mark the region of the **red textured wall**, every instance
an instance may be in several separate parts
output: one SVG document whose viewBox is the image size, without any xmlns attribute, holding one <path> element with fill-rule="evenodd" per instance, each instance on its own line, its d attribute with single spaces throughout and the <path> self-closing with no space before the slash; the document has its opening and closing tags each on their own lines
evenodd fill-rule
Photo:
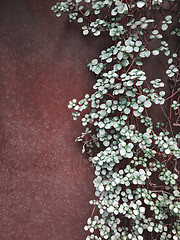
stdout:
<svg viewBox="0 0 180 240">
<path fill-rule="evenodd" d="M 83 228 L 91 212 L 89 200 L 94 197 L 93 178 L 93 170 L 88 162 L 81 154 L 81 147 L 74 141 L 81 131 L 80 123 L 72 121 L 71 111 L 67 109 L 68 101 L 76 97 L 80 98 L 90 90 L 95 79 L 93 74 L 89 73 L 86 64 L 93 58 L 98 55 L 98 50 L 107 45 L 102 38 L 100 42 L 93 38 L 86 38 L 82 36 L 80 28 L 74 24 L 69 24 L 66 17 L 56 18 L 50 8 L 57 1 L 47 0 L 0 0 L 0 7 L 0 206 L 0 240 L 78 240 L 85 239 L 86 234 Z"/>
<path fill-rule="evenodd" d="M 74 98 L 80 99 L 85 93 L 90 92 L 95 79 L 94 75 L 87 71 L 86 64 L 99 55 L 100 50 L 110 45 L 106 38 L 84 37 L 78 25 L 74 23 L 69 24 L 66 17 L 56 18 L 50 8 L 57 1 L 51 0 L 0 0 L 0 209 L 0 240 L 84 240 L 86 235 L 83 228 L 92 210 L 88 201 L 94 197 L 94 190 L 92 182 L 94 175 L 89 163 L 81 154 L 81 147 L 73 141 L 81 132 L 80 123 L 72 121 L 71 111 L 67 109 L 68 101 Z M 157 62 L 153 60 L 144 66 L 151 76 L 158 77 L 166 77 L 163 59 Z M 153 111 L 152 115 L 160 122 L 163 118 L 161 112 Z"/>
</svg>

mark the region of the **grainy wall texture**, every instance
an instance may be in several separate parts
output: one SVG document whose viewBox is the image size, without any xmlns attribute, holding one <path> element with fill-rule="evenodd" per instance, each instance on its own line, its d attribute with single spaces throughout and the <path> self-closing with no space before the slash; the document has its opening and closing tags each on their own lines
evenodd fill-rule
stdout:
<svg viewBox="0 0 180 240">
<path fill-rule="evenodd" d="M 56 2 L 51 0 L 0 0 L 0 7 L 0 206 L 0 240 L 78 240 L 85 239 L 86 233 L 82 230 L 91 211 L 88 201 L 94 197 L 93 178 L 93 171 L 88 162 L 81 154 L 81 147 L 73 142 L 81 132 L 80 124 L 72 120 L 71 111 L 67 110 L 68 101 L 76 97 L 80 98 L 90 90 L 94 81 L 94 75 L 89 73 L 86 65 L 94 56 L 98 56 L 96 51 L 106 45 L 102 38 L 100 43 L 95 39 L 83 37 L 76 25 L 69 24 L 66 18 L 58 19 L 49 8 Z"/>
<path fill-rule="evenodd" d="M 92 210 L 88 202 L 94 195 L 94 190 L 92 182 L 94 175 L 89 163 L 81 154 L 81 147 L 74 141 L 81 131 L 80 123 L 72 121 L 71 112 L 66 108 L 70 99 L 83 97 L 85 93 L 90 92 L 95 79 L 94 75 L 87 71 L 86 64 L 99 55 L 100 51 L 111 44 L 104 38 L 84 37 L 78 25 L 73 23 L 69 24 L 65 15 L 60 19 L 56 18 L 49 8 L 57 1 L 51 0 L 0 0 L 0 209 L 0 240 L 84 240 L 86 235 L 83 228 Z M 148 66 L 161 73 L 162 71 L 153 60 Z M 163 114 L 159 113 L 159 117 Z"/>
</svg>

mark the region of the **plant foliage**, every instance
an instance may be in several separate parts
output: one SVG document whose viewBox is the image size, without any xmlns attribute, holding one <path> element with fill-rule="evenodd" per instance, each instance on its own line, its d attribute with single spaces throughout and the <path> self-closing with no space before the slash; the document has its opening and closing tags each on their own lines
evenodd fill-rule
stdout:
<svg viewBox="0 0 180 240">
<path fill-rule="evenodd" d="M 77 139 L 83 144 L 82 152 L 87 156 L 94 167 L 96 177 L 94 181 L 96 200 L 91 200 L 90 204 L 94 205 L 92 214 L 84 229 L 90 232 L 86 239 L 99 239 L 123 240 L 127 239 L 140 240 L 145 239 L 176 240 L 180 239 L 180 206 L 179 202 L 180 194 L 178 187 L 178 176 L 177 161 L 180 156 L 178 145 L 179 134 L 174 135 L 173 128 L 180 126 L 178 121 L 180 117 L 179 90 L 178 86 L 179 80 L 179 61 L 177 52 L 172 52 L 171 47 L 165 39 L 168 30 L 173 35 L 180 36 L 180 31 L 178 27 L 178 16 L 172 14 L 173 10 L 178 7 L 178 1 L 146 0 L 139 1 L 135 0 L 103 0 L 68 0 L 55 4 L 52 9 L 58 17 L 64 12 L 68 14 L 70 21 L 76 20 L 81 26 L 83 34 L 87 35 L 91 32 L 95 37 L 107 32 L 112 41 L 112 46 L 102 51 L 98 58 L 93 60 L 88 64 L 89 70 L 95 73 L 97 80 L 93 87 L 95 92 L 91 95 L 86 94 L 84 98 L 78 101 L 74 98 L 69 104 L 69 108 L 73 108 L 73 119 L 80 117 L 85 130 Z M 144 61 L 148 58 L 156 58 L 159 54 L 167 60 L 167 69 L 164 70 L 172 86 L 172 94 L 167 98 L 165 90 L 165 81 L 158 76 L 154 79 L 147 80 L 146 74 L 143 68 Z M 165 115 L 165 122 L 154 122 L 150 115 L 154 106 Z M 159 47 L 153 50 L 151 42 L 159 42 Z M 168 111 L 163 107 L 170 102 Z M 172 119 L 173 115 L 176 121 L 172 127 Z M 168 10 L 163 8 L 164 3 L 168 6 Z M 82 114 L 86 108 L 89 113 Z M 170 27 L 173 22 L 175 28 Z M 97 215 L 95 210 L 99 209 Z"/>
</svg>

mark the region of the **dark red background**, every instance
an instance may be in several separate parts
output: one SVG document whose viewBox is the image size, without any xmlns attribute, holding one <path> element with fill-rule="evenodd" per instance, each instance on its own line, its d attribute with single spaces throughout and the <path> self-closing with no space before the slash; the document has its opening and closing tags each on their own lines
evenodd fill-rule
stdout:
<svg viewBox="0 0 180 240">
<path fill-rule="evenodd" d="M 80 28 L 75 24 L 69 24 L 66 17 L 58 19 L 50 9 L 56 1 L 48 0 L 0 0 L 0 7 L 0 173 L 0 209 L 0 240 L 78 240 L 85 239 L 86 234 L 83 229 L 92 210 L 88 200 L 94 198 L 93 177 L 93 171 L 88 160 L 81 155 L 81 147 L 73 141 L 81 132 L 80 123 L 72 121 L 71 111 L 66 108 L 70 99 L 83 97 L 85 93 L 89 92 L 95 79 L 93 74 L 89 73 L 86 64 L 99 54 L 100 49 L 107 46 L 104 39 L 89 38 L 83 37 Z"/>
<path fill-rule="evenodd" d="M 94 175 L 89 162 L 81 155 L 81 147 L 73 141 L 81 132 L 80 122 L 72 121 L 71 111 L 66 108 L 70 99 L 83 97 L 85 93 L 90 92 L 95 79 L 94 75 L 88 71 L 86 64 L 99 55 L 100 51 L 110 45 L 106 38 L 84 37 L 81 32 L 80 27 L 76 23 L 69 24 L 66 15 L 58 19 L 50 9 L 56 1 L 52 0 L 0 0 L 0 173 L 0 209 L 0 240 L 85 240 L 86 233 L 83 228 L 92 210 L 88 202 L 94 197 L 94 190 L 92 182 Z M 145 66 L 151 75 L 153 70 L 153 76 L 165 74 L 162 60 L 158 64 L 153 59 Z M 153 112 L 153 116 L 159 120 L 163 117 L 161 112 Z"/>
</svg>

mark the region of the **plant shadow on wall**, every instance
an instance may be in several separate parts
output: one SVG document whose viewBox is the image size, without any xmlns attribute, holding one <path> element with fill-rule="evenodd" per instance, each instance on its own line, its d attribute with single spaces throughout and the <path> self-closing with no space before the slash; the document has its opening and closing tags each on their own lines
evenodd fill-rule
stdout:
<svg viewBox="0 0 180 240">
<path fill-rule="evenodd" d="M 82 151 L 94 167 L 96 177 L 94 181 L 96 199 L 89 202 L 93 205 L 92 213 L 84 229 L 90 232 L 86 239 L 109 239 L 113 240 L 124 239 L 140 240 L 145 239 L 176 240 L 180 239 L 180 192 L 178 186 L 178 172 L 177 162 L 180 157 L 180 150 L 178 146 L 180 135 L 177 130 L 180 126 L 180 111 L 179 58 L 178 54 L 179 46 L 172 53 L 170 43 L 164 39 L 169 30 L 169 39 L 173 37 L 177 40 L 180 34 L 178 26 L 180 21 L 178 12 L 179 6 L 178 1 L 146 0 L 139 1 L 135 0 L 106 0 L 102 1 L 94 0 L 69 0 L 55 5 L 51 8 L 59 18 L 63 12 L 68 13 L 70 21 L 77 21 L 81 26 L 84 35 L 92 34 L 97 37 L 102 33 L 106 32 L 112 39 L 112 46 L 102 51 L 98 59 L 94 59 L 88 64 L 89 70 L 95 73 L 97 80 L 93 87 L 95 92 L 91 95 L 86 94 L 84 98 L 78 101 L 74 98 L 69 104 L 69 108 L 73 108 L 73 120 L 80 118 L 85 130 L 76 140 L 82 142 Z M 147 80 L 146 74 L 143 69 L 144 60 L 153 58 L 151 56 L 164 58 L 167 63 L 164 73 L 166 73 L 166 79 L 154 78 Z M 162 111 L 164 122 L 156 122 L 152 120 L 151 108 L 155 106 L 157 112 Z M 152 41 L 156 41 L 158 47 L 152 48 Z M 171 94 L 167 96 L 165 89 L 170 88 Z M 98 215 L 94 214 L 98 208 Z M 170 107 L 165 109 L 165 104 Z"/>
</svg>

